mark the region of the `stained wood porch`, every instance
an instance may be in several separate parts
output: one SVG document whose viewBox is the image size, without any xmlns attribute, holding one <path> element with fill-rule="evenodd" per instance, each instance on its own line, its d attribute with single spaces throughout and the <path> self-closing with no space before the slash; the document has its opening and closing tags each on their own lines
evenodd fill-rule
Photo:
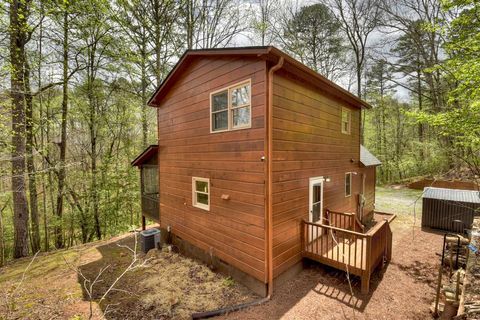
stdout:
<svg viewBox="0 0 480 320">
<path fill-rule="evenodd" d="M 369 289 L 369 283 L 371 275 L 378 266 L 391 259 L 392 245 L 392 234 L 389 223 L 395 218 L 395 215 L 382 215 L 380 218 L 377 214 L 377 221 L 375 225 L 365 233 L 348 230 L 356 228 L 354 223 L 349 223 L 343 228 L 327 224 L 312 223 L 305 221 L 302 222 L 302 250 L 303 256 L 334 268 L 349 272 L 351 274 L 361 277 L 362 289 L 362 293 L 368 293 Z M 342 213 L 334 212 L 330 212 L 329 217 L 342 215 Z M 343 218 L 338 218 L 334 221 L 342 221 Z M 349 213 L 347 215 L 348 219 L 352 219 Z"/>
</svg>

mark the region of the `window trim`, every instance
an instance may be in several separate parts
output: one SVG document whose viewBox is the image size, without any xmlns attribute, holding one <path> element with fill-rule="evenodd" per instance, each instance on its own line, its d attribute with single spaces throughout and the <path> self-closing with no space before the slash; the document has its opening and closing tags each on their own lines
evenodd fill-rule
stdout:
<svg viewBox="0 0 480 320">
<path fill-rule="evenodd" d="M 210 196 L 211 192 L 210 185 L 210 179 L 208 178 L 196 177 L 192 177 L 192 206 L 201 209 L 208 211 L 210 211 Z M 197 191 L 196 186 L 196 182 L 198 181 L 203 182 L 207 182 L 208 184 L 208 192 L 206 193 L 201 191 Z M 208 197 L 208 204 L 206 205 L 202 203 L 198 203 L 197 200 L 197 193 L 206 194 Z"/>
<path fill-rule="evenodd" d="M 352 110 L 348 108 L 344 107 L 342 107 L 341 110 L 341 130 L 342 134 L 346 134 L 350 135 L 351 134 L 352 116 Z M 344 130 L 343 116 L 344 112 L 347 114 L 348 120 L 348 129 L 346 130 Z"/>
<path fill-rule="evenodd" d="M 344 188 L 345 196 L 346 198 L 351 196 L 352 194 L 352 172 L 346 172 L 345 175 L 344 184 Z M 347 176 L 349 176 L 349 192 L 347 195 Z"/>
<path fill-rule="evenodd" d="M 247 129 L 252 127 L 252 88 L 251 79 L 247 79 L 229 86 L 221 88 L 221 89 L 211 92 L 209 96 L 210 102 L 210 112 L 209 116 L 210 126 L 210 133 L 216 133 L 239 130 Z M 223 91 L 227 91 L 227 128 L 219 130 L 213 130 L 213 113 L 212 99 L 213 95 L 223 92 Z M 240 106 L 232 107 L 232 103 L 231 92 L 236 89 L 247 84 L 250 87 L 249 98 L 250 103 Z M 237 127 L 233 127 L 233 110 L 245 107 L 248 106 L 250 111 L 250 116 L 248 125 L 245 125 Z"/>
</svg>

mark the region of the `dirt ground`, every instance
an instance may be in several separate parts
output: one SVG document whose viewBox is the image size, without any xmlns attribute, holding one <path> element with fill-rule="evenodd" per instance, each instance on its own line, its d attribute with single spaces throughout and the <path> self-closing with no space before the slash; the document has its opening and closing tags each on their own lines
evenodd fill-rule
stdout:
<svg viewBox="0 0 480 320">
<path fill-rule="evenodd" d="M 412 228 L 412 224 L 404 217 L 392 223 L 392 229 L 394 234 L 393 243 L 393 254 L 392 261 L 382 270 L 373 274 L 371 282 L 370 292 L 367 296 L 360 293 L 360 279 L 356 278 L 352 279 L 353 291 L 352 297 L 345 273 L 316 264 L 312 263 L 294 279 L 277 288 L 271 301 L 263 305 L 222 317 L 226 319 L 360 319 L 431 319 L 429 308 L 434 298 L 436 281 L 442 245 L 442 235 L 438 233 L 423 231 L 419 227 Z"/>
<path fill-rule="evenodd" d="M 89 280 L 93 280 L 103 268 L 108 267 L 93 288 L 93 300 L 97 302 L 100 297 L 131 261 L 131 252 L 123 246 L 133 247 L 133 236 L 125 235 L 110 240 L 97 242 L 69 249 L 39 255 L 31 265 L 22 281 L 22 276 L 31 258 L 16 261 L 0 269 L 0 319 L 88 319 L 91 307 L 95 319 L 188 319 L 192 312 L 209 310 L 254 300 L 258 298 L 245 288 L 228 278 L 211 271 L 207 266 L 174 253 L 160 252 L 139 257 L 139 263 L 149 259 L 144 266 L 129 273 L 119 281 L 116 289 L 100 307 L 96 302 L 91 304 L 82 274 Z M 399 213 L 399 217 L 392 223 L 393 237 L 393 259 L 383 270 L 373 273 L 369 295 L 361 295 L 359 278 L 352 278 L 353 294 L 352 296 L 345 273 L 311 262 L 297 277 L 276 288 L 272 300 L 266 304 L 224 316 L 219 319 L 431 319 L 429 308 L 434 296 L 442 237 L 440 233 L 423 231 L 418 227 L 421 217 L 416 217 L 417 227 L 413 227 L 414 216 L 412 204 L 422 193 L 401 188 L 378 188 L 377 193 L 377 207 L 379 211 Z"/>
<path fill-rule="evenodd" d="M 88 319 L 92 308 L 93 319 L 189 319 L 192 313 L 243 303 L 258 298 L 247 289 L 228 278 L 212 271 L 205 265 L 177 254 L 153 250 L 146 255 L 138 253 L 138 261 L 134 265 L 138 267 L 124 275 L 100 306 L 96 303 L 132 261 L 132 252 L 127 248 L 134 248 L 134 236 L 128 234 L 105 241 L 101 241 L 57 252 L 40 254 L 33 262 L 31 258 L 16 261 L 0 269 L 0 319 Z M 91 298 L 88 290 L 93 283 Z M 92 282 L 100 274 L 97 282 Z M 27 265 L 32 262 L 28 270 Z"/>
</svg>

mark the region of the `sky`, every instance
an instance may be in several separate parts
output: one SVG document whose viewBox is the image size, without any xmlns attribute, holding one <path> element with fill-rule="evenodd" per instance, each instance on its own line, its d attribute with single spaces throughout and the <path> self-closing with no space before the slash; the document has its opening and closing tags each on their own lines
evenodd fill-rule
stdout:
<svg viewBox="0 0 480 320">
<path fill-rule="evenodd" d="M 369 37 L 367 44 L 371 49 L 369 54 L 376 56 L 387 56 L 391 48 L 390 41 L 397 36 L 393 33 L 387 33 L 380 31 L 374 31 Z M 245 46 L 260 45 L 251 31 L 246 31 L 237 35 L 232 41 L 232 45 L 237 46 Z M 409 91 L 401 86 L 397 86 L 395 96 L 397 99 L 407 102 L 410 98 Z M 298 7 L 306 6 L 317 3 L 320 1 L 304 0 L 277 0 L 280 6 L 285 1 L 292 3 L 296 3 Z M 336 83 L 348 90 L 348 85 L 349 81 L 348 77 L 342 77 Z M 247 0 L 248 6 L 254 10 L 258 10 L 258 2 L 256 1 Z M 401 83 L 406 81 L 401 79 L 399 73 L 395 75 L 397 81 Z M 355 85 L 349 89 L 355 94 Z M 370 64 L 373 59 L 369 59 Z M 392 60 L 391 56 L 388 60 Z"/>
</svg>

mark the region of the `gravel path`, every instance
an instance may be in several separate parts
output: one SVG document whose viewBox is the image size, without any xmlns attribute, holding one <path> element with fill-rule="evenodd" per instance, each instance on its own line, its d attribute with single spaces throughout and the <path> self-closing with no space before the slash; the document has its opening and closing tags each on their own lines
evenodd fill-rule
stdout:
<svg viewBox="0 0 480 320">
<path fill-rule="evenodd" d="M 442 237 L 440 233 L 427 232 L 404 221 L 394 221 L 391 226 L 394 234 L 393 243 L 393 259 L 386 268 L 372 275 L 369 295 L 360 295 L 360 279 L 356 278 L 352 279 L 354 296 L 351 295 L 345 273 L 313 263 L 294 279 L 277 288 L 271 301 L 261 306 L 224 316 L 224 319 L 344 319 L 432 319 L 428 309 L 434 298 L 436 276 L 441 253 Z"/>
</svg>

